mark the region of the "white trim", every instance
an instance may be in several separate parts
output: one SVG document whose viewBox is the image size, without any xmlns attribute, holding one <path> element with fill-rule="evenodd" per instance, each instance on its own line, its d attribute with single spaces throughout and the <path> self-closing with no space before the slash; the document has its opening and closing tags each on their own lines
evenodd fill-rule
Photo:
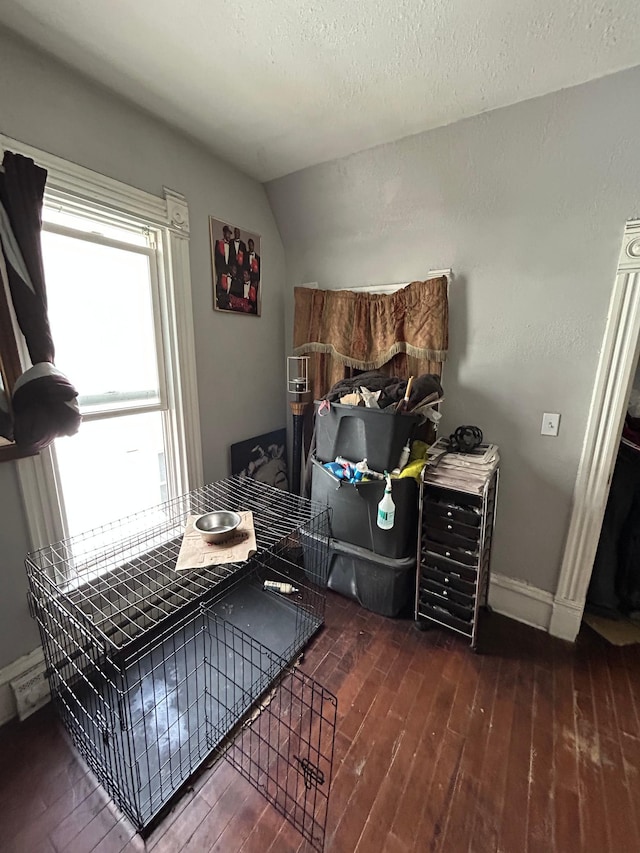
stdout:
<svg viewBox="0 0 640 853">
<path fill-rule="evenodd" d="M 492 573 L 490 578 L 489 603 L 493 610 L 520 622 L 545 631 L 548 630 L 552 612 L 553 600 L 552 594 L 521 581 L 497 574 Z"/>
<path fill-rule="evenodd" d="M 31 550 L 35 550 L 66 537 L 62 521 L 58 512 L 53 510 L 59 503 L 56 485 L 56 481 L 50 449 L 48 448 L 35 457 L 24 458 L 17 461 L 18 479 L 22 495 Z"/>
<path fill-rule="evenodd" d="M 573 507 L 555 599 L 552 629 L 553 634 L 573 641 L 578 632 L 599 539 L 630 391 L 637 363 L 640 343 L 640 220 L 629 220 L 626 225 L 593 392 L 582 453 L 573 496 Z"/>
<path fill-rule="evenodd" d="M 360 291 L 379 294 L 391 294 L 409 285 L 412 282 L 402 282 L 400 283 L 355 285 L 345 288 L 339 288 L 353 291 Z M 445 269 L 429 270 L 427 274 L 427 280 L 433 278 L 444 276 L 447 278 L 447 284 L 450 285 L 453 280 L 453 275 L 451 267 Z M 312 289 L 320 289 L 318 281 L 300 284 L 301 287 Z"/>
<path fill-rule="evenodd" d="M 83 241 L 136 254 L 145 255 L 150 259 L 155 258 L 155 250 L 148 246 L 144 246 L 102 235 L 98 233 L 85 231 L 65 225 L 53 222 L 45 221 L 42 224 L 42 231 Z"/>
<path fill-rule="evenodd" d="M 196 367 L 192 296 L 191 287 L 176 287 L 169 293 L 174 302 L 164 314 L 175 324 L 174 333 L 168 336 L 169 343 L 175 343 L 168 355 L 174 364 L 178 381 L 174 383 L 179 405 L 173 408 L 182 413 L 182 418 L 176 425 L 184 455 L 181 467 L 187 479 L 180 484 L 180 492 L 185 493 L 204 484 L 204 476 Z M 171 231 L 169 235 L 169 257 L 165 262 L 170 264 L 174 280 L 190 282 L 190 265 L 188 236 Z"/>
<path fill-rule="evenodd" d="M 179 227 L 168 214 L 166 199 L 161 198 L 123 183 L 4 135 L 0 133 L 0 148 L 30 157 L 39 165 L 47 169 L 48 174 L 46 192 L 47 196 L 54 198 L 59 195 L 60 199 L 79 198 L 115 211 L 125 211 L 137 218 L 166 227 Z"/>
<path fill-rule="evenodd" d="M 556 597 L 553 602 L 553 609 L 549 627 L 549 632 L 552 636 L 560 638 L 574 643 L 581 626 L 584 605 L 573 601 Z"/>
<path fill-rule="evenodd" d="M 0 670 L 0 726 L 12 719 L 17 713 L 15 698 L 9 682 L 21 676 L 29 670 L 37 666 L 43 666 L 44 660 L 42 647 L 39 647 Z"/>
</svg>

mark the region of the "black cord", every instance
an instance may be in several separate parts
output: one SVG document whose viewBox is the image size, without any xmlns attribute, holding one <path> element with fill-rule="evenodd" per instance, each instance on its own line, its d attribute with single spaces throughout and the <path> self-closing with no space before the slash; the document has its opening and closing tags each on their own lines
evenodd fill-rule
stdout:
<svg viewBox="0 0 640 853">
<path fill-rule="evenodd" d="M 482 444 L 483 438 L 482 430 L 476 426 L 461 425 L 450 436 L 448 440 L 449 447 L 448 448 L 450 452 L 466 453 L 470 453 Z"/>
</svg>

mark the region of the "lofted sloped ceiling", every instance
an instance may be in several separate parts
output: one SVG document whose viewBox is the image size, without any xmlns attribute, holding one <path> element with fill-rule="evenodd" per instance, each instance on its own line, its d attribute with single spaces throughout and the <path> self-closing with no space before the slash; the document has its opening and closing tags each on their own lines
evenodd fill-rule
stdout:
<svg viewBox="0 0 640 853">
<path fill-rule="evenodd" d="M 259 180 L 265 181 L 315 164 L 640 64 L 640 18 L 637 0 L 340 0 L 111 0 L 1 0 L 0 22 L 67 64 L 204 143 L 212 151 Z"/>
</svg>

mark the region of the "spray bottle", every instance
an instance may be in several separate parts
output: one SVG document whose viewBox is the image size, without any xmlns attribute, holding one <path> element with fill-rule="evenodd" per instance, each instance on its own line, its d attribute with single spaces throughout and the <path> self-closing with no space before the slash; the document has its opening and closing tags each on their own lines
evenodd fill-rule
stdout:
<svg viewBox="0 0 640 853">
<path fill-rule="evenodd" d="M 377 524 L 380 529 L 387 530 L 393 528 L 395 519 L 395 505 L 392 499 L 392 488 L 390 475 L 385 471 L 386 484 L 383 497 L 378 505 L 377 516 Z"/>
</svg>

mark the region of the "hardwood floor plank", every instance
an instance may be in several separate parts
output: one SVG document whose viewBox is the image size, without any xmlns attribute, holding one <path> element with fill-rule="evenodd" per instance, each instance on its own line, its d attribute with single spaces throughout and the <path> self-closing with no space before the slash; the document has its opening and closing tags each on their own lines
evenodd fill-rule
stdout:
<svg viewBox="0 0 640 853">
<path fill-rule="evenodd" d="M 552 795 L 554 779 L 554 686 L 552 672 L 548 669 L 535 666 L 534 671 L 534 687 L 531 744 L 529 771 L 530 786 L 529 791 L 528 831 L 529 838 L 527 849 L 531 853 L 545 853 L 554 848 L 555 828 L 555 820 Z"/>
<path fill-rule="evenodd" d="M 271 847 L 280 831 L 283 818 L 273 807 L 264 801 L 265 808 L 240 848 L 241 853 L 263 853 Z"/>
<path fill-rule="evenodd" d="M 190 797 L 186 802 L 184 807 L 161 837 L 148 848 L 156 853 L 178 853 L 197 831 L 204 820 L 211 811 L 211 807 L 201 794 L 197 793 Z"/>
<path fill-rule="evenodd" d="M 638 833 L 637 816 L 633 808 L 633 799 L 630 793 L 624 768 L 613 693 L 609 676 L 607 651 L 605 645 L 599 645 L 592 653 L 589 660 L 592 678 L 592 691 L 595 708 L 595 720 L 599 742 L 599 753 L 604 793 L 604 802 L 611 850 L 640 849 L 640 840 Z"/>
<path fill-rule="evenodd" d="M 531 750 L 535 685 L 534 665 L 521 663 L 516 676 L 516 688 L 514 700 L 514 713 L 506 763 L 506 786 L 508 793 L 508 807 L 503 808 L 497 849 L 501 851 L 525 851 L 527 846 L 530 784 L 531 772 Z"/>
<path fill-rule="evenodd" d="M 640 646 L 625 646 L 619 650 L 620 655 L 620 659 L 626 671 L 628 687 L 635 710 L 637 719 L 640 721 L 640 680 L 637 675 L 640 670 Z"/>
<path fill-rule="evenodd" d="M 571 649 L 557 648 L 553 673 L 553 704 L 554 712 L 553 723 L 554 743 L 553 752 L 554 758 L 553 785 L 555 842 L 558 850 L 573 850 L 580 841 L 580 815 L 578 774 L 576 713 L 573 683 L 573 662 Z M 535 828 L 529 823 L 530 840 Z"/>
<path fill-rule="evenodd" d="M 207 851 L 207 853 L 238 853 L 251 833 L 257 820 L 261 817 L 265 807 L 265 799 L 251 787 L 244 801 L 239 808 L 236 803 L 230 820 L 210 847 L 194 847 L 194 850 Z"/>
<path fill-rule="evenodd" d="M 517 676 L 520 662 L 506 659 L 501 661 L 500 670 L 489 729 L 486 740 L 486 748 L 481 770 L 478 801 L 468 849 L 485 850 L 497 850 L 501 824 L 504 809 L 509 807 L 509 797 L 506 788 L 506 782 L 508 766 L 508 753 L 515 707 L 514 698 L 518 683 Z"/>
<path fill-rule="evenodd" d="M 467 850 L 470 843 L 477 809 L 485 807 L 480 795 L 482 780 L 482 771 L 491 729 L 498 685 L 501 661 L 493 656 L 483 660 L 483 677 L 476 696 L 477 711 L 474 715 L 463 743 L 457 777 L 450 802 L 445 810 L 428 804 L 421 824 L 423 833 L 430 838 L 433 850 Z"/>
<path fill-rule="evenodd" d="M 428 790 L 423 792 L 426 807 L 419 822 L 414 822 L 414 844 L 412 848 L 415 852 L 422 851 L 434 851 L 439 849 L 448 818 L 452 798 L 457 782 L 464 741 L 461 736 L 446 728 L 442 737 L 434 770 Z"/>
<path fill-rule="evenodd" d="M 98 787 L 94 790 L 71 812 L 62 820 L 50 834 L 50 839 L 55 849 L 60 853 L 66 853 L 71 843 L 76 836 L 85 829 L 103 809 L 108 801 L 108 796 L 102 788 Z"/>
<path fill-rule="evenodd" d="M 356 848 L 357 853 L 365 853 L 375 848 L 389 832 L 389 816 L 394 814 L 401 799 L 414 758 L 422 737 L 434 691 L 430 682 L 433 672 L 420 674 L 411 672 L 408 677 L 409 689 L 405 698 L 399 692 L 389 711 L 386 724 L 390 726 L 390 718 L 396 716 L 399 724 L 404 727 L 404 735 L 380 784 L 372 807 Z M 407 702 L 406 709 L 402 705 Z"/>
<path fill-rule="evenodd" d="M 609 850 L 609 840 L 606 817 L 603 806 L 604 796 L 600 750 L 600 741 L 595 720 L 595 710 L 588 656 L 580 654 L 576 658 L 573 672 L 576 701 L 576 750 L 578 758 L 578 781 L 580 792 L 580 820 L 582 845 L 591 845 L 593 850 Z M 599 805 L 594 809 L 593 800 Z"/>
<path fill-rule="evenodd" d="M 617 729 L 620 735 L 625 735 L 636 738 L 640 737 L 640 720 L 631 688 L 626 664 L 618 647 L 609 646 L 603 650 L 606 655 L 606 664 L 609 676 L 613 707 L 615 713 Z"/>
<path fill-rule="evenodd" d="M 132 826 L 125 818 L 121 818 L 112 828 L 93 850 L 92 853 L 144 853 L 145 849 L 144 841 L 136 834 Z"/>
<path fill-rule="evenodd" d="M 393 775 L 394 764 L 399 751 L 403 749 L 405 739 L 412 737 L 406 725 L 407 709 L 412 707 L 420 685 L 414 673 L 408 670 L 407 665 L 413 653 L 411 646 L 400 650 L 398 666 L 389 672 L 384 683 L 384 690 L 392 696 L 387 713 L 379 719 L 371 717 L 371 724 L 376 726 L 376 732 L 368 756 L 356 769 L 358 777 L 355 781 L 353 792 L 347 804 L 342 822 L 336 832 L 340 834 L 339 848 L 352 851 L 358 848 L 358 842 L 366 823 L 373 803 L 379 793 L 381 780 Z"/>
<path fill-rule="evenodd" d="M 382 853 L 411 853 L 411 849 L 393 833 L 389 832 L 384 839 L 384 845 L 382 849 Z"/>
<path fill-rule="evenodd" d="M 402 797 L 391 823 L 391 832 L 401 842 L 411 849 L 417 836 L 421 816 L 429 804 L 429 796 L 430 786 L 437 772 L 438 759 L 447 733 L 450 743 L 462 738 L 446 729 L 445 721 L 448 717 L 455 697 L 456 685 L 440 677 L 437 683 L 437 687 L 419 746 L 414 756 Z"/>
<path fill-rule="evenodd" d="M 87 853 L 87 851 L 93 851 L 104 842 L 107 836 L 115 830 L 119 822 L 119 818 L 115 806 L 108 802 L 93 819 L 67 844 L 64 853 Z M 128 839 L 124 838 L 120 845 L 117 833 L 111 837 L 116 846 L 115 852 L 112 848 L 111 853 L 119 853 Z"/>
<path fill-rule="evenodd" d="M 12 840 L 5 834 L 3 841 L 3 849 L 10 853 L 21 853 L 28 850 L 34 849 L 39 845 L 44 845 L 44 839 L 88 797 L 97 788 L 94 778 L 83 775 L 70 787 L 64 788 L 51 805 L 34 820 L 26 820 L 27 816 L 23 811 L 23 820 L 25 824 Z"/>
<path fill-rule="evenodd" d="M 361 814 L 354 796 L 361 784 L 366 796 L 369 792 L 371 783 L 371 767 L 379 768 L 383 757 L 388 760 L 396 735 L 396 731 L 382 730 L 381 724 L 394 697 L 393 693 L 380 685 L 367 713 L 368 727 L 368 735 L 355 740 L 334 777 L 331 793 L 332 800 L 329 812 L 328 835 L 330 842 L 330 849 L 335 849 L 336 853 L 341 850 L 348 850 L 344 843 L 349 821 L 358 823 L 358 833 L 349 853 L 352 853 L 366 816 Z M 371 758 L 380 749 L 376 761 Z"/>
</svg>

